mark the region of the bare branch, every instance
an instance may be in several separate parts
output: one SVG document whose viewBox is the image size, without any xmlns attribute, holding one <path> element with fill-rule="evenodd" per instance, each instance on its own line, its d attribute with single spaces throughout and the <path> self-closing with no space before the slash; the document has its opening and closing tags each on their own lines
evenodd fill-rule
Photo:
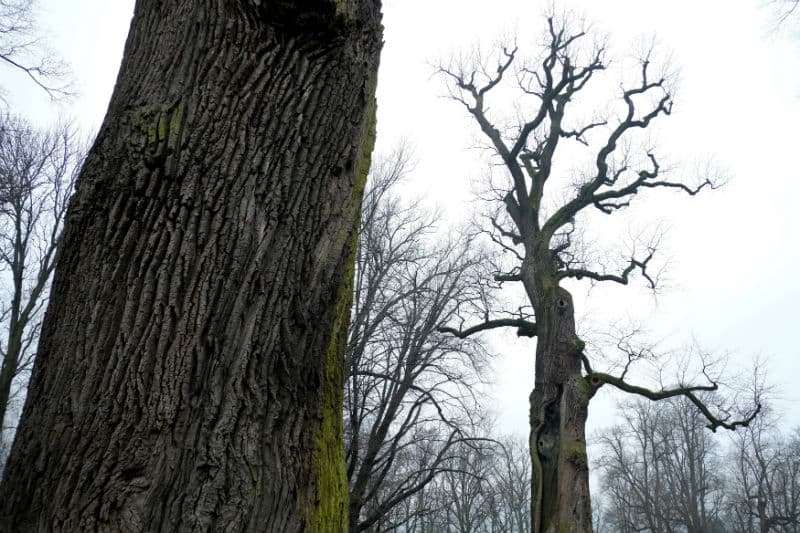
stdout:
<svg viewBox="0 0 800 533">
<path fill-rule="evenodd" d="M 654 390 L 641 386 L 633 385 L 618 377 L 605 373 L 593 371 L 588 358 L 585 354 L 581 354 L 582 361 L 587 374 L 586 378 L 594 389 L 598 388 L 605 384 L 609 384 L 620 390 L 656 401 L 681 396 L 686 398 L 693 403 L 708 421 L 707 427 L 714 432 L 720 427 L 730 430 L 734 430 L 739 427 L 747 427 L 761 411 L 761 404 L 757 402 L 755 408 L 743 419 L 730 421 L 729 418 L 720 418 L 714 415 L 702 400 L 696 394 L 700 392 L 711 392 L 719 390 L 718 384 L 714 381 L 709 379 L 709 385 L 681 386 L 666 389 Z"/>
<path fill-rule="evenodd" d="M 640 85 L 622 91 L 622 97 L 627 109 L 625 116 L 611 132 L 605 143 L 598 151 L 596 159 L 596 175 L 580 187 L 577 196 L 555 212 L 543 226 L 543 232 L 550 236 L 560 227 L 575 217 L 577 213 L 588 206 L 593 205 L 605 213 L 610 213 L 628 205 L 631 197 L 642 188 L 677 188 L 693 196 L 707 186 L 712 188 L 716 185 L 709 179 L 705 179 L 697 187 L 691 187 L 683 183 L 657 179 L 659 175 L 659 166 L 653 152 L 647 154 L 653 169 L 641 169 L 635 179 L 619 188 L 601 191 L 601 187 L 613 187 L 628 169 L 627 164 L 612 173 L 609 160 L 626 134 L 634 130 L 647 128 L 655 118 L 671 114 L 672 96 L 666 85 L 666 79 L 661 77 L 654 81 L 650 79 L 649 72 L 651 65 L 649 52 L 640 61 Z M 655 105 L 639 114 L 639 106 L 633 98 L 647 95 L 657 96 Z"/>
<path fill-rule="evenodd" d="M 603 121 L 590 123 L 578 130 L 561 131 L 560 134 L 562 138 L 573 138 L 585 146 L 589 146 L 588 141 L 584 138 L 584 134 L 592 129 L 603 126 L 607 125 L 607 121 Z"/>
<path fill-rule="evenodd" d="M 0 4 L 0 64 L 4 64 L 28 77 L 32 82 L 43 90 L 53 100 L 73 95 L 70 84 L 64 81 L 68 76 L 68 69 L 64 62 L 57 58 L 55 52 L 45 45 L 41 37 L 35 36 L 36 26 L 33 0 L 3 0 Z"/>
<path fill-rule="evenodd" d="M 598 282 L 609 281 L 624 285 L 628 284 L 630 275 L 633 271 L 638 269 L 643 277 L 648 283 L 651 289 L 656 289 L 657 285 L 657 281 L 648 273 L 647 268 L 656 251 L 656 247 L 650 246 L 648 249 L 648 255 L 642 259 L 631 258 L 627 267 L 619 275 L 597 273 L 590 270 L 577 268 L 569 268 L 558 272 L 558 279 L 571 278 L 579 280 L 586 278 Z"/>
<path fill-rule="evenodd" d="M 517 336 L 536 337 L 537 333 L 537 328 L 536 324 L 522 319 L 492 319 L 462 330 L 449 327 L 439 327 L 437 330 L 443 333 L 449 333 L 459 338 L 466 338 L 477 333 L 493 329 L 509 327 L 517 328 Z"/>
<path fill-rule="evenodd" d="M 494 280 L 498 282 L 518 282 L 522 281 L 522 276 L 518 273 L 499 273 L 494 275 Z"/>
</svg>

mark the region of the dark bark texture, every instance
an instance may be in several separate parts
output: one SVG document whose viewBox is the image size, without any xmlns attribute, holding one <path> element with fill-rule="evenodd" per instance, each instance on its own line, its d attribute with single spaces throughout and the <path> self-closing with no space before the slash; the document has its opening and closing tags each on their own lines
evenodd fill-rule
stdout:
<svg viewBox="0 0 800 533">
<path fill-rule="evenodd" d="M 298 2 L 260 0 L 138 0 L 115 91 L 104 123 L 83 170 L 68 214 L 62 249 L 23 416 L 0 490 L 0 531 L 344 531 L 347 513 L 341 414 L 343 375 L 342 351 L 348 324 L 355 231 L 374 129 L 374 94 L 381 37 L 380 0 L 313 0 Z"/>
<path fill-rule="evenodd" d="M 531 508 L 534 532 L 553 533 L 567 531 L 578 533 L 592 532 L 588 461 L 586 451 L 585 426 L 588 415 L 588 405 L 593 392 L 586 378 L 582 376 L 580 355 L 583 347 L 575 331 L 574 309 L 571 294 L 554 282 L 554 277 L 541 273 L 547 271 L 544 264 L 530 273 L 523 263 L 522 278 L 535 305 L 537 320 L 537 335 L 535 387 L 531 395 L 530 415 L 531 419 L 530 448 L 533 468 Z"/>
</svg>

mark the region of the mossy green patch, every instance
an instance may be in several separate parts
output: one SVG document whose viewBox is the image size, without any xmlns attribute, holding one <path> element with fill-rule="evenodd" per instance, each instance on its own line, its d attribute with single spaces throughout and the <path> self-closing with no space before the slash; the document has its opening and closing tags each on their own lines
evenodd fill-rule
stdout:
<svg viewBox="0 0 800 533">
<path fill-rule="evenodd" d="M 581 354 L 583 351 L 586 345 L 584 341 L 576 337 L 573 341 L 573 347 L 575 350 L 577 354 Z"/>
<path fill-rule="evenodd" d="M 179 106 L 172 111 L 168 127 L 168 135 L 164 137 L 167 139 L 167 144 L 169 148 L 173 149 L 177 148 L 180 133 L 183 121 L 183 106 Z"/>
<path fill-rule="evenodd" d="M 347 531 L 347 514 L 348 491 L 343 442 L 343 421 L 342 417 L 343 401 L 344 371 L 342 359 L 346 342 L 352 296 L 356 234 L 352 239 L 344 279 L 337 293 L 331 340 L 324 363 L 321 400 L 322 404 L 322 421 L 320 430 L 316 440 L 316 447 L 313 459 L 317 485 L 317 500 L 311 510 L 308 533 L 341 533 Z"/>
<path fill-rule="evenodd" d="M 322 388 L 322 424 L 316 442 L 316 449 L 312 460 L 317 478 L 317 503 L 310 511 L 307 532 L 312 533 L 342 533 L 348 530 L 348 486 L 346 473 L 343 440 L 343 403 L 344 369 L 343 358 L 346 345 L 353 291 L 353 285 L 361 201 L 365 187 L 376 136 L 376 105 L 373 97 L 368 109 L 366 128 L 360 161 L 356 170 L 352 204 L 352 229 L 348 246 L 343 280 L 337 292 L 331 338 L 325 361 Z"/>
<path fill-rule="evenodd" d="M 591 399 L 595 394 L 599 387 L 593 385 L 589 376 L 583 377 L 575 377 L 576 382 L 575 386 L 576 392 L 580 395 L 579 400 L 584 407 L 588 406 Z"/>
<path fill-rule="evenodd" d="M 136 110 L 132 115 L 131 120 L 134 127 L 145 136 L 145 144 L 153 148 L 157 147 L 175 149 L 178 143 L 179 134 L 182 126 L 183 112 L 182 105 L 165 107 L 153 106 L 145 106 Z"/>
<path fill-rule="evenodd" d="M 562 441 L 560 453 L 563 460 L 572 464 L 576 467 L 580 469 L 588 468 L 588 461 L 585 442 L 576 441 Z"/>
<path fill-rule="evenodd" d="M 150 107 L 143 107 L 134 112 L 132 119 L 133 125 L 146 137 L 147 143 L 151 145 L 156 143 L 158 139 L 157 121 L 158 117 L 157 111 Z M 156 121 L 156 125 L 153 125 L 153 121 L 154 117 Z"/>
</svg>

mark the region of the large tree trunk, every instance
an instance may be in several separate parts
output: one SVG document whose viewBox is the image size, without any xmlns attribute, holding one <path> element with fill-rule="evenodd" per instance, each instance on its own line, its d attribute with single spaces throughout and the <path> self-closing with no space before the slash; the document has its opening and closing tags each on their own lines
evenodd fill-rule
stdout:
<svg viewBox="0 0 800 533">
<path fill-rule="evenodd" d="M 23 417 L 0 490 L 0 531 L 214 531 L 344 532 L 348 509 L 341 426 L 342 352 L 348 321 L 355 231 L 374 124 L 374 93 L 381 36 L 379 0 L 138 0 L 117 84 L 106 119 L 86 163 L 66 223 L 63 246 Z"/>
<path fill-rule="evenodd" d="M 530 448 L 533 467 L 532 480 L 532 533 L 590 533 L 592 529 L 588 463 L 586 452 L 585 428 L 588 412 L 588 404 L 593 392 L 591 386 L 581 374 L 580 354 L 583 347 L 575 333 L 574 310 L 570 294 L 553 283 L 541 279 L 525 285 L 531 287 L 535 304 L 538 330 L 535 371 L 535 388 L 531 395 L 531 421 Z"/>
</svg>

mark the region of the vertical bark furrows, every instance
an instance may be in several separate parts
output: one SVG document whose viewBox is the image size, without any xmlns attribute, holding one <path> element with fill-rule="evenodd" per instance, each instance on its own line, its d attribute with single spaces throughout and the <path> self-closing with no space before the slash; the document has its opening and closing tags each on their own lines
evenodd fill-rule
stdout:
<svg viewBox="0 0 800 533">
<path fill-rule="evenodd" d="M 330 357 L 340 358 L 338 332 L 349 310 L 342 282 L 352 274 L 352 241 L 360 204 L 358 181 L 380 45 L 379 15 L 374 1 L 324 34 L 283 21 L 276 26 L 244 2 L 139 0 L 110 110 L 80 179 L 67 224 L 64 245 L 23 418 L 1 490 L 0 530 L 185 530 L 340 531 L 336 520 L 322 525 L 318 506 L 346 515 L 344 472 L 334 447 L 341 446 L 341 423 L 324 424 L 328 410 L 340 409 L 341 395 L 323 400 L 324 390 L 341 390 L 341 372 L 331 372 Z M 320 472 L 341 470 L 342 495 L 320 495 Z"/>
<path fill-rule="evenodd" d="M 585 533 L 591 531 L 591 521 L 585 434 L 585 425 L 588 414 L 588 404 L 591 394 L 581 374 L 578 340 L 575 332 L 574 313 L 571 295 L 564 289 L 548 283 L 543 275 L 540 281 L 531 284 L 530 292 L 536 305 L 537 327 L 537 347 L 535 377 L 535 388 L 531 396 L 531 452 L 533 467 L 532 501 L 533 531 L 551 533 L 566 531 Z M 577 523 L 586 529 L 575 529 Z"/>
</svg>

